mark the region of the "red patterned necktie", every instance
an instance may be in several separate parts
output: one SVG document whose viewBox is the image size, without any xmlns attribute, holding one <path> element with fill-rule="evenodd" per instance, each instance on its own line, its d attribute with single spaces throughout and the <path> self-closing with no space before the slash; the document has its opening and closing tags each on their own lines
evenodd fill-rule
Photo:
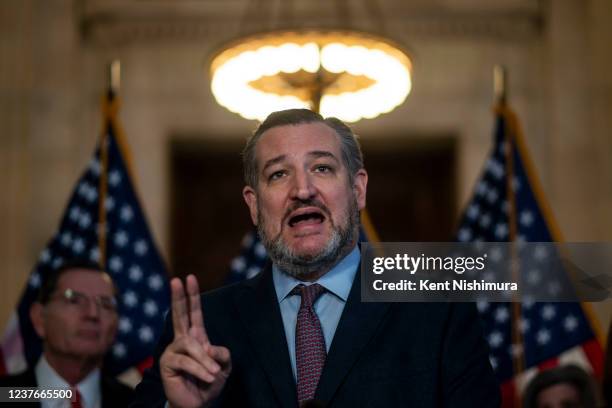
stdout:
<svg viewBox="0 0 612 408">
<path fill-rule="evenodd" d="M 307 286 L 300 284 L 293 289 L 291 294 L 297 294 L 301 295 L 301 304 L 297 316 L 295 345 L 296 349 L 297 386 L 298 402 L 313 399 L 322 370 L 325 362 L 326 354 L 325 343 L 320 323 L 313 306 L 317 299 L 326 290 L 318 284 Z"/>
<path fill-rule="evenodd" d="M 71 387 L 73 395 L 72 394 L 71 403 L 71 408 L 83 408 L 82 396 L 77 387 Z"/>
</svg>

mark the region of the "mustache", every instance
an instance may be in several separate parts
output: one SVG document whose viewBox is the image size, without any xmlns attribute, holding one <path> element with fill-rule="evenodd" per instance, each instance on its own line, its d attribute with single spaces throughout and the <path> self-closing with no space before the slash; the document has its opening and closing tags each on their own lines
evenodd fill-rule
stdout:
<svg viewBox="0 0 612 408">
<path fill-rule="evenodd" d="M 291 213 L 301 208 L 311 207 L 315 207 L 322 211 L 325 215 L 327 219 L 331 220 L 331 213 L 327 206 L 326 206 L 317 199 L 306 199 L 304 200 L 300 200 L 295 202 L 288 207 L 283 218 L 283 224 L 285 224 Z"/>
</svg>

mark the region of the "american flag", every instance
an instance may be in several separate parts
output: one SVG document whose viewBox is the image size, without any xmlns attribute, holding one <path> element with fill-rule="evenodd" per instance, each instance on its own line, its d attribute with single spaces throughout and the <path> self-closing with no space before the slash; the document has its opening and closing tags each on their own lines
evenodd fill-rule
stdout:
<svg viewBox="0 0 612 408">
<path fill-rule="evenodd" d="M 540 370 L 561 364 L 572 363 L 581 366 L 598 378 L 603 374 L 603 352 L 586 309 L 579 303 L 544 303 L 522 302 L 519 316 L 513 317 L 512 304 L 479 302 L 477 306 L 484 325 L 486 336 L 490 349 L 490 360 L 502 385 L 503 406 L 513 406 L 524 385 Z M 461 219 L 456 239 L 463 242 L 502 242 L 511 240 L 511 221 L 516 225 L 514 239 L 519 245 L 523 242 L 551 242 L 560 240 L 557 230 L 528 156 L 516 116 L 507 107 L 499 107 L 497 119 L 494 144 L 482 175 L 475 188 L 474 193 Z M 521 359 L 525 370 L 521 373 L 516 373 L 513 364 L 513 359 Z M 513 342 L 512 327 L 513 323 L 522 338 L 522 343 Z M 537 281 L 540 273 L 535 269 L 528 272 L 527 281 Z M 514 196 L 514 206 L 508 194 L 509 185 Z M 513 207 L 515 216 L 509 217 Z M 510 162 L 513 173 L 509 174 Z"/>
<path fill-rule="evenodd" d="M 141 368 L 149 362 L 155 343 L 161 332 L 165 313 L 169 306 L 169 288 L 165 265 L 155 245 L 130 177 L 130 171 L 126 165 L 125 146 L 116 119 L 118 100 L 109 98 L 104 101 L 105 137 L 101 138 L 106 150 L 106 159 L 99 144 L 94 156 L 78 181 L 66 208 L 58 230 L 41 253 L 16 309 L 11 318 L 2 339 L 0 361 L 0 375 L 17 373 L 35 365 L 41 353 L 41 341 L 36 334 L 29 319 L 29 307 L 36 299 L 39 287 L 49 271 L 60 266 L 65 261 L 81 259 L 97 262 L 106 267 L 119 289 L 118 305 L 119 309 L 118 335 L 105 361 L 105 370 L 112 374 L 118 374 L 135 367 Z M 105 248 L 99 248 L 99 232 L 101 224 L 105 227 Z M 101 199 L 106 219 L 100 223 Z"/>
</svg>

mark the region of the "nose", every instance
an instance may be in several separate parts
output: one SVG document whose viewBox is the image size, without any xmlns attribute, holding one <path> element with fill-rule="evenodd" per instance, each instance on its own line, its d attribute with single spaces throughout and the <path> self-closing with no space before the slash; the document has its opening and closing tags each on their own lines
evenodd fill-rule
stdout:
<svg viewBox="0 0 612 408">
<path fill-rule="evenodd" d="M 299 171 L 295 173 L 294 184 L 292 190 L 292 198 L 299 200 L 305 200 L 310 199 L 316 195 L 316 189 L 313 183 L 310 175 L 305 171 Z"/>
<path fill-rule="evenodd" d="M 100 312 L 101 314 L 99 302 L 97 302 L 93 299 L 89 299 L 89 301 L 85 310 L 86 317 L 91 319 L 95 319 L 96 320 L 100 318 Z"/>
</svg>

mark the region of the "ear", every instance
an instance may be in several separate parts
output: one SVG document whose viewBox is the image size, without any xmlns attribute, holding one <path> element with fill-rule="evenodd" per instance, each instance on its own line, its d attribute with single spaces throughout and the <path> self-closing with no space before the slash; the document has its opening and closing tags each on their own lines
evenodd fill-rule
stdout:
<svg viewBox="0 0 612 408">
<path fill-rule="evenodd" d="M 243 189 L 243 197 L 249 209 L 250 214 L 253 224 L 257 225 L 258 214 L 257 205 L 257 193 L 253 188 L 249 186 L 245 186 Z"/>
<path fill-rule="evenodd" d="M 366 204 L 366 197 L 367 189 L 368 175 L 365 169 L 361 169 L 357 171 L 354 177 L 353 188 L 358 206 L 358 209 L 361 210 L 365 208 Z"/>
<path fill-rule="evenodd" d="M 44 322 L 44 318 L 43 314 L 44 312 L 44 308 L 42 304 L 38 302 L 34 302 L 30 308 L 30 318 L 33 326 L 36 332 L 40 338 L 45 338 Z"/>
</svg>

